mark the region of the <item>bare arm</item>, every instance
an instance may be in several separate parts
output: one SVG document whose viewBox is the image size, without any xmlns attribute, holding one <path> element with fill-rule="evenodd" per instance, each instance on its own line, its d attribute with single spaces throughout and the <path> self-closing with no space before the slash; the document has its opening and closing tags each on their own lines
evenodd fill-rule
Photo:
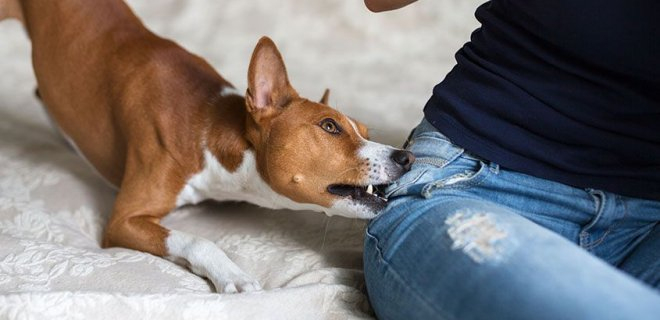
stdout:
<svg viewBox="0 0 660 320">
<path fill-rule="evenodd" d="M 364 0 L 366 7 L 373 12 L 379 12 L 392 10 L 399 9 L 418 0 Z"/>
</svg>

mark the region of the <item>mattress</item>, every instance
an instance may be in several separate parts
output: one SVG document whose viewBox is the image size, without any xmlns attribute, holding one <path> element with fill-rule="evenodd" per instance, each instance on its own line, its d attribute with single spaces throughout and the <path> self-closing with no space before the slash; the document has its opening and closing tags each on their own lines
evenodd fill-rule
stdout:
<svg viewBox="0 0 660 320">
<path fill-rule="evenodd" d="M 314 212 L 263 209 L 246 203 L 207 203 L 179 208 L 164 219 L 164 226 L 209 238 L 222 248 L 243 270 L 257 278 L 266 290 L 254 293 L 214 294 L 210 282 L 169 261 L 146 253 L 121 248 L 101 249 L 100 238 L 117 192 L 105 184 L 53 129 L 33 92 L 37 84 L 30 64 L 30 42 L 18 21 L 0 21 L 0 220 L 0 318 L 13 319 L 353 319 L 372 318 L 362 272 L 362 244 L 366 221 L 330 217 Z M 477 23 L 471 16 L 479 1 L 422 1 L 398 12 L 375 14 L 368 12 L 361 1 L 249 0 L 245 1 L 169 0 L 150 1 L 132 0 L 128 3 L 152 30 L 183 45 L 204 58 L 241 91 L 246 89 L 247 65 L 257 39 L 268 34 L 279 47 L 286 62 L 292 84 L 301 95 L 318 100 L 326 87 L 331 89 L 330 104 L 367 124 L 374 140 L 400 146 L 410 129 L 422 118 L 422 108 L 433 88 L 453 66 L 453 54 L 467 39 Z"/>
</svg>

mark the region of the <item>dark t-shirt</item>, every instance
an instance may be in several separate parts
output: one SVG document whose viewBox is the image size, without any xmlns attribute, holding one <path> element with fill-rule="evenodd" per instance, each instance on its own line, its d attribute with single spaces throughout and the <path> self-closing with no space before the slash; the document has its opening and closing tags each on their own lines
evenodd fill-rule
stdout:
<svg viewBox="0 0 660 320">
<path fill-rule="evenodd" d="M 434 88 L 433 95 L 425 107 L 425 118 L 454 142 L 472 153 L 513 170 L 579 187 L 601 189 L 628 196 L 660 200 L 660 0 L 492 0 L 477 8 L 476 15 L 482 26 L 473 33 L 470 41 L 456 55 L 457 64 L 441 83 Z"/>
</svg>

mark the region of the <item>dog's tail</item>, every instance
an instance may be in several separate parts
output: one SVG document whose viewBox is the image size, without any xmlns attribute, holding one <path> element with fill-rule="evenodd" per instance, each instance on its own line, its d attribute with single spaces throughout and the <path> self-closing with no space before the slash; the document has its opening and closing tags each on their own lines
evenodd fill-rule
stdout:
<svg viewBox="0 0 660 320">
<path fill-rule="evenodd" d="M 9 18 L 14 18 L 19 20 L 22 22 L 24 21 L 22 7 L 20 1 L 22 0 L 0 0 L 0 21 Z"/>
</svg>

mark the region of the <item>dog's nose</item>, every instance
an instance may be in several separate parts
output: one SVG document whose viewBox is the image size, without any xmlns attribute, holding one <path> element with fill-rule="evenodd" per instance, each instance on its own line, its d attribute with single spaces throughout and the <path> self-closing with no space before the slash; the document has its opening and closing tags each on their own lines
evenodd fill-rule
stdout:
<svg viewBox="0 0 660 320">
<path fill-rule="evenodd" d="M 411 166 L 415 159 L 413 154 L 411 152 L 403 150 L 396 150 L 392 152 L 391 157 L 392 160 L 403 168 L 407 171 L 410 170 Z"/>
</svg>

